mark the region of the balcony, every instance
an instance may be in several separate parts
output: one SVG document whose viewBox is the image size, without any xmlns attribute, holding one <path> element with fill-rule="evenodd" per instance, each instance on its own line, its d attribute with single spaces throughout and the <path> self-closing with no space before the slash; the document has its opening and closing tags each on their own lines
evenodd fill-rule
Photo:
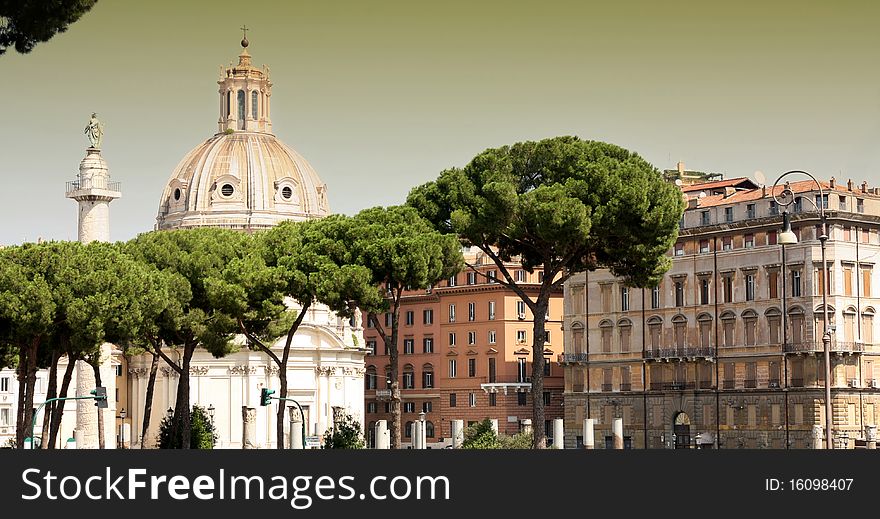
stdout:
<svg viewBox="0 0 880 519">
<path fill-rule="evenodd" d="M 613 385 L 611 384 L 604 384 L 603 382 L 602 387 L 602 391 L 605 392 L 611 392 L 613 389 Z"/>
<path fill-rule="evenodd" d="M 390 400 L 392 395 L 392 389 L 376 389 L 376 399 L 381 401 Z"/>
<path fill-rule="evenodd" d="M 588 362 L 588 353 L 563 353 L 559 354 L 557 360 L 559 364 L 579 364 Z"/>
<path fill-rule="evenodd" d="M 97 177 L 99 178 L 90 179 L 83 181 L 78 180 L 66 182 L 66 195 L 76 191 L 88 189 L 98 189 L 116 192 L 120 192 L 120 182 L 116 181 L 109 181 L 103 177 Z"/>
<path fill-rule="evenodd" d="M 632 384 L 630 383 L 621 383 L 620 386 L 620 391 L 624 392 L 628 392 L 632 391 Z"/>
<path fill-rule="evenodd" d="M 820 341 L 814 342 L 806 342 L 785 344 L 783 350 L 786 353 L 824 353 L 824 344 Z M 830 345 L 830 351 L 833 353 L 843 354 L 864 353 L 864 343 L 846 342 L 833 341 Z"/>
<path fill-rule="evenodd" d="M 644 358 L 650 360 L 679 359 L 690 359 L 694 360 L 700 358 L 714 358 L 714 349 L 710 347 L 691 347 L 685 346 L 683 347 L 672 347 L 666 348 L 646 349 L 644 353 Z"/>
<path fill-rule="evenodd" d="M 690 390 L 695 389 L 695 382 L 650 382 L 650 389 L 653 391 L 673 391 Z"/>
<path fill-rule="evenodd" d="M 791 381 L 791 386 L 794 387 L 804 387 L 804 379 L 802 378 L 792 378 Z"/>
<path fill-rule="evenodd" d="M 745 379 L 744 382 L 744 387 L 747 388 L 755 388 L 757 387 L 756 380 L 754 379 Z"/>
</svg>

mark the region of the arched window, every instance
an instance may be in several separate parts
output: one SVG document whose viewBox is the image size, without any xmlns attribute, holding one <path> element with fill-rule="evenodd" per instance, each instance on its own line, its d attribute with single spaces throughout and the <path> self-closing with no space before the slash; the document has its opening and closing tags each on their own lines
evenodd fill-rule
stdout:
<svg viewBox="0 0 880 519">
<path fill-rule="evenodd" d="M 744 330 L 744 341 L 746 346 L 755 346 L 757 343 L 757 313 L 753 310 L 750 309 L 743 311 L 742 315 Z"/>
<path fill-rule="evenodd" d="M 366 370 L 365 383 L 365 388 L 368 390 L 372 390 L 376 389 L 377 385 L 377 375 L 375 366 L 368 366 Z"/>
<path fill-rule="evenodd" d="M 425 433 L 426 437 L 433 438 L 435 435 L 435 428 L 433 422 L 429 421 L 425 421 Z"/>
<path fill-rule="evenodd" d="M 613 324 L 610 320 L 605 320 L 599 323 L 601 338 L 601 348 L 602 353 L 611 353 L 611 346 L 612 330 Z"/>
<path fill-rule="evenodd" d="M 765 316 L 767 320 L 769 333 L 768 342 L 773 345 L 781 343 L 780 337 L 781 323 L 781 311 L 777 308 L 773 307 L 765 310 Z"/>
<path fill-rule="evenodd" d="M 804 320 L 804 312 L 802 308 L 798 306 L 796 306 L 789 309 L 789 321 L 791 330 L 789 335 L 791 344 L 803 344 Z"/>
<path fill-rule="evenodd" d="M 632 326 L 632 322 L 628 319 L 621 319 L 618 323 L 619 338 L 620 350 L 622 352 L 630 352 L 630 347 Z"/>
<path fill-rule="evenodd" d="M 861 335 L 862 341 L 867 344 L 873 344 L 874 330 L 874 316 L 875 312 L 873 307 L 867 307 L 862 311 Z M 873 380 L 873 376 L 869 375 L 872 378 Z"/>
<path fill-rule="evenodd" d="M 814 338 L 817 344 L 821 344 L 822 338 L 825 330 L 824 311 L 824 307 L 820 304 L 815 307 L 814 312 L 814 322 L 813 320 L 814 328 Z M 836 310 L 834 306 L 830 305 L 828 307 L 828 326 L 830 327 L 835 324 L 835 320 Z"/>
<path fill-rule="evenodd" d="M 724 311 L 719 317 L 722 323 L 722 332 L 723 346 L 728 347 L 733 347 L 735 344 L 735 325 L 736 315 L 731 311 Z"/>
<path fill-rule="evenodd" d="M 244 90 L 238 90 L 237 97 L 237 105 L 238 103 L 237 115 L 239 122 L 239 128 L 243 130 L 246 128 L 246 95 Z"/>
<path fill-rule="evenodd" d="M 660 349 L 662 340 L 662 319 L 657 316 L 653 316 L 647 319 L 647 323 L 649 330 L 651 350 L 656 351 Z"/>
<path fill-rule="evenodd" d="M 402 389 L 414 389 L 414 367 L 410 364 L 406 364 L 403 369 Z"/>
<path fill-rule="evenodd" d="M 843 316 L 844 320 L 844 342 L 851 343 L 855 342 L 856 336 L 855 323 L 856 313 L 856 309 L 853 305 L 844 310 Z"/>
<path fill-rule="evenodd" d="M 676 348 L 682 348 L 685 346 L 687 333 L 687 318 L 681 314 L 672 317 L 674 342 Z"/>
<path fill-rule="evenodd" d="M 422 388 L 434 388 L 434 376 L 433 367 L 431 363 L 427 363 L 423 365 L 422 372 Z"/>
<path fill-rule="evenodd" d="M 225 117 L 229 117 L 232 112 L 231 105 L 232 101 L 231 96 L 231 92 L 227 91 L 225 95 Z"/>
<path fill-rule="evenodd" d="M 702 313 L 697 318 L 699 328 L 700 348 L 711 348 L 711 337 L 712 321 L 713 319 L 711 315 L 707 313 Z"/>
<path fill-rule="evenodd" d="M 251 118 L 255 120 L 258 119 L 258 92 L 255 90 L 251 92 Z"/>
<path fill-rule="evenodd" d="M 571 328 L 572 340 L 572 346 L 571 353 L 580 354 L 585 352 L 584 345 L 584 329 L 582 323 L 574 323 Z"/>
</svg>

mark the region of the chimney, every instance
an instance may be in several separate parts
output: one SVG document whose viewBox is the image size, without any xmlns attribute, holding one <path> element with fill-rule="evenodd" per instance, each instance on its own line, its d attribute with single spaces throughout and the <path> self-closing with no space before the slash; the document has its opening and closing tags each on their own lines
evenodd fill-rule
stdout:
<svg viewBox="0 0 880 519">
<path fill-rule="evenodd" d="M 762 185 L 762 198 L 765 198 L 767 195 L 767 190 L 766 185 Z"/>
<path fill-rule="evenodd" d="M 685 165 L 684 162 L 680 161 L 677 164 L 677 170 L 679 174 L 684 173 L 685 169 Z"/>
<path fill-rule="evenodd" d="M 848 179 L 847 183 L 847 187 L 848 191 L 852 191 L 853 189 L 853 183 L 851 179 Z"/>
<path fill-rule="evenodd" d="M 863 181 L 861 185 L 861 190 L 864 194 L 865 193 L 867 192 L 867 182 L 865 181 Z"/>
<path fill-rule="evenodd" d="M 830 184 L 830 188 L 833 189 L 835 188 L 836 179 L 832 176 L 829 183 Z"/>
</svg>

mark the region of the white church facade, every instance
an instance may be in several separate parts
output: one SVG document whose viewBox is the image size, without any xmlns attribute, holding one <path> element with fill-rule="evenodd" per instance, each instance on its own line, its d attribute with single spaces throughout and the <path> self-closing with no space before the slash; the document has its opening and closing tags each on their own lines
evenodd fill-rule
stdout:
<svg viewBox="0 0 880 519">
<path fill-rule="evenodd" d="M 304 158 L 273 135 L 270 113 L 272 84 L 267 67 L 253 67 L 245 37 L 237 65 L 223 68 L 218 82 L 219 104 L 218 132 L 188 153 L 173 171 L 160 198 L 155 231 L 200 227 L 220 227 L 250 232 L 269 228 L 284 220 L 302 220 L 330 215 L 326 186 Z M 366 353 L 361 319 L 343 319 L 319 304 L 310 308 L 293 341 L 288 366 L 288 395 L 302 406 L 307 437 L 311 445 L 333 424 L 334 410 L 343 410 L 364 423 L 364 360 Z M 190 372 L 191 404 L 207 408 L 218 435 L 217 448 L 243 448 L 243 420 L 253 420 L 256 448 L 276 447 L 275 419 L 278 400 L 266 407 L 259 406 L 261 388 L 278 389 L 278 368 L 266 354 L 243 347 L 237 352 L 220 359 L 198 349 L 192 358 Z M 126 359 L 117 351 L 108 357 L 102 382 L 119 384 L 108 392 L 110 404 L 104 421 L 109 424 L 115 415 L 116 427 L 106 427 L 106 447 L 155 448 L 160 422 L 174 406 L 178 377 L 161 359 L 155 385 L 149 432 L 141 438 L 146 391 L 151 359 L 148 354 Z M 68 196 L 79 202 L 80 241 L 109 240 L 109 203 L 122 195 L 118 184 L 109 182 L 109 170 L 101 157 L 98 143 L 93 142 L 83 163 L 99 161 L 103 168 L 99 176 L 90 170 L 68 186 Z M 74 446 L 66 440 L 74 437 L 79 448 L 95 448 L 94 431 L 96 420 L 93 401 L 67 404 L 57 447 Z M 8 407 L 9 427 L 0 413 L 0 443 L 14 435 L 16 380 L 13 370 L 1 370 L 0 379 L 9 378 L 7 392 L 0 386 L 0 412 Z M 81 396 L 94 386 L 94 376 L 78 368 L 69 396 Z M 282 337 L 273 347 L 280 352 L 285 344 Z M 42 403 L 44 393 L 34 400 Z M 286 437 L 290 421 L 285 422 Z"/>
</svg>

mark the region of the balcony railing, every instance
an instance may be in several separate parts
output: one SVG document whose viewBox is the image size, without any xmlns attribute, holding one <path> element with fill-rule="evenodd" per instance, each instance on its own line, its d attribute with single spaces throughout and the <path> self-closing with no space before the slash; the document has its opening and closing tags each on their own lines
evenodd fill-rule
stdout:
<svg viewBox="0 0 880 519">
<path fill-rule="evenodd" d="M 586 363 L 588 360 L 588 353 L 563 353 L 558 355 L 558 361 L 560 364 L 579 363 Z"/>
<path fill-rule="evenodd" d="M 651 349 L 646 349 L 644 353 L 644 358 L 649 359 L 686 358 L 710 358 L 714 357 L 714 349 L 710 347 L 686 347 L 675 347 Z"/>
<path fill-rule="evenodd" d="M 804 387 L 804 379 L 802 378 L 792 378 L 791 381 L 791 386 L 794 387 Z"/>
<path fill-rule="evenodd" d="M 78 180 L 66 182 L 66 193 L 68 193 L 83 189 L 102 189 L 112 191 L 120 191 L 120 181 L 109 181 L 102 177 L 90 179 L 82 181 Z"/>
<path fill-rule="evenodd" d="M 755 388 L 757 387 L 756 380 L 754 379 L 745 379 L 744 382 L 744 387 L 747 388 Z"/>
<path fill-rule="evenodd" d="M 630 383 L 621 383 L 620 386 L 620 391 L 627 392 L 632 391 L 632 384 Z"/>
<path fill-rule="evenodd" d="M 613 385 L 611 384 L 604 384 L 603 382 L 602 387 L 602 391 L 604 392 L 608 392 L 612 391 L 613 387 Z"/>
<path fill-rule="evenodd" d="M 392 390 L 390 389 L 378 389 L 377 388 L 375 397 L 376 396 L 377 400 L 390 400 L 392 395 Z"/>
<path fill-rule="evenodd" d="M 650 389 L 655 391 L 659 390 L 672 391 L 678 391 L 682 390 L 695 389 L 695 382 L 650 382 Z"/>
<path fill-rule="evenodd" d="M 783 351 L 786 353 L 824 353 L 824 346 L 821 341 L 813 342 L 791 343 L 784 345 Z M 836 353 L 859 353 L 864 352 L 864 343 L 844 342 L 833 341 L 830 345 L 830 351 Z"/>
</svg>

